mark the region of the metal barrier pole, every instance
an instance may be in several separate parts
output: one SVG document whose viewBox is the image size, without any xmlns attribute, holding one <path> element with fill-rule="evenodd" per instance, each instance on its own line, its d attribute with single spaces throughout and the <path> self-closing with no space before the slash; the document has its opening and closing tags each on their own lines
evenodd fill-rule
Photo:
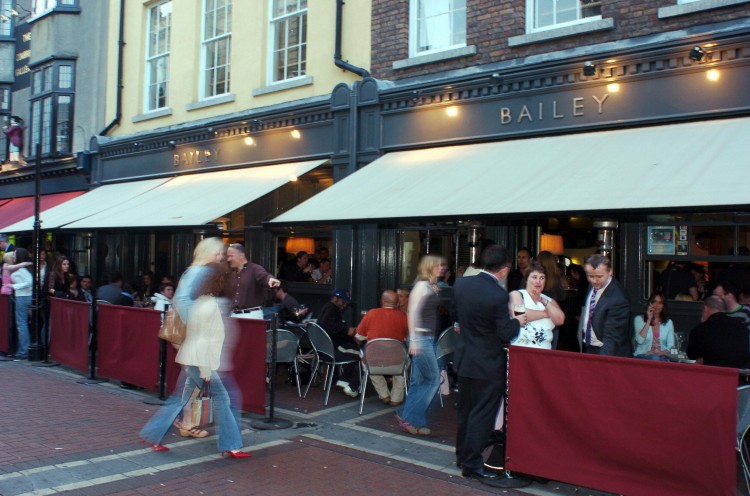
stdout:
<svg viewBox="0 0 750 496">
<path fill-rule="evenodd" d="M 167 379 L 166 375 L 167 371 L 167 341 L 159 338 L 159 374 L 158 383 L 159 397 L 154 399 L 150 397 L 142 401 L 146 404 L 155 405 L 161 405 L 165 404 L 167 397 L 166 392 L 167 384 L 166 386 Z M 165 303 L 163 311 L 162 309 L 161 322 L 163 323 L 170 305 Z"/>
<path fill-rule="evenodd" d="M 287 419 L 275 418 L 275 383 L 274 378 L 276 369 L 277 351 L 278 328 L 277 324 L 278 320 L 278 314 L 274 313 L 270 322 L 272 334 L 270 367 L 271 373 L 271 377 L 269 383 L 269 407 L 268 414 L 264 420 L 254 420 L 250 423 L 253 428 L 264 430 L 271 430 L 282 429 L 291 427 L 293 423 Z"/>
<path fill-rule="evenodd" d="M 104 382 L 108 382 L 108 379 L 98 378 L 96 376 L 96 369 L 98 345 L 97 339 L 98 335 L 98 305 L 95 299 L 92 298 L 92 300 L 89 304 L 89 341 L 88 345 L 89 357 L 89 374 L 87 378 L 77 382 L 83 384 L 96 384 Z"/>
</svg>

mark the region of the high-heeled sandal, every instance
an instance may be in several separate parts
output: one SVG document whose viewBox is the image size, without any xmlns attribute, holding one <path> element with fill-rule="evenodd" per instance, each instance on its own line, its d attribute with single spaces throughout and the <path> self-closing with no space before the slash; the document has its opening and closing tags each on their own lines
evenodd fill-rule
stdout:
<svg viewBox="0 0 750 496">
<path fill-rule="evenodd" d="M 142 444 L 144 445 L 148 445 L 151 449 L 153 451 L 168 451 L 171 449 L 166 446 L 162 445 L 156 445 L 147 441 L 143 440 L 142 439 Z"/>
<path fill-rule="evenodd" d="M 248 458 L 252 456 L 250 453 L 245 452 L 237 450 L 232 450 L 230 451 L 226 451 L 222 453 L 222 456 L 228 456 L 232 458 Z"/>
<path fill-rule="evenodd" d="M 197 426 L 194 426 L 189 428 L 185 427 L 181 422 L 175 421 L 174 425 L 179 431 L 180 436 L 184 437 L 188 437 L 203 438 L 208 436 L 209 432 L 206 431 Z"/>
</svg>

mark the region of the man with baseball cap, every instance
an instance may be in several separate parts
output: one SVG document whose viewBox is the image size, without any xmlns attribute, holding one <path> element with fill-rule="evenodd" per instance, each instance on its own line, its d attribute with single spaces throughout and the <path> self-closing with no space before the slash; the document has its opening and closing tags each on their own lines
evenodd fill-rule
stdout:
<svg viewBox="0 0 750 496">
<path fill-rule="evenodd" d="M 348 353 L 359 355 L 359 349 L 354 337 L 357 329 L 349 326 L 343 318 L 343 311 L 351 302 L 350 292 L 345 288 L 338 288 L 333 291 L 331 299 L 320 310 L 317 322 L 330 336 L 337 355 Z M 345 365 L 341 375 L 336 383 L 337 387 L 343 388 L 345 393 L 351 397 L 357 397 L 360 383 L 358 363 Z"/>
</svg>

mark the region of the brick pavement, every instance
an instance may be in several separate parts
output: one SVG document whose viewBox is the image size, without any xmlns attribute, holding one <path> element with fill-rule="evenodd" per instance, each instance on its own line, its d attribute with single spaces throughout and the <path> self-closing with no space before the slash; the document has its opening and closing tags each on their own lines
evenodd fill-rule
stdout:
<svg viewBox="0 0 750 496">
<path fill-rule="evenodd" d="M 243 419 L 246 448 L 254 457 L 246 460 L 223 459 L 216 451 L 214 435 L 204 439 L 187 439 L 171 434 L 164 440 L 173 450 L 157 453 L 140 445 L 136 434 L 157 407 L 143 403 L 150 393 L 120 389 L 116 384 L 82 385 L 83 375 L 60 368 L 38 368 L 26 362 L 0 362 L 0 376 L 3 380 L 2 424 L 0 428 L 0 496 L 59 494 L 90 495 L 202 494 L 325 495 L 349 494 L 364 490 L 379 495 L 430 494 L 434 495 L 529 494 L 603 494 L 555 483 L 534 486 L 520 491 L 494 489 L 461 477 L 453 463 L 454 412 L 452 399 L 433 409 L 435 436 L 414 438 L 397 430 L 393 418 L 393 408 L 381 404 L 373 393 L 368 395 L 363 416 L 358 415 L 359 403 L 334 390 L 328 409 L 322 406 L 322 389 L 313 387 L 307 399 L 297 399 L 295 388 L 277 379 L 279 414 L 296 422 L 296 428 L 273 431 L 256 431 L 249 428 L 249 418 Z"/>
</svg>

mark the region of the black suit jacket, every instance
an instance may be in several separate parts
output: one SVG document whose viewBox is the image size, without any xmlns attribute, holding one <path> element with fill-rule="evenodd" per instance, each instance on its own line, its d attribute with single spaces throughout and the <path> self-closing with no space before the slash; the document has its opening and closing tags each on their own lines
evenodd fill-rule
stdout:
<svg viewBox="0 0 750 496">
<path fill-rule="evenodd" d="M 591 318 L 593 334 L 604 344 L 599 354 L 613 356 L 632 357 L 632 341 L 630 331 L 629 301 L 623 288 L 618 281 L 613 278 L 599 298 Z M 590 299 L 590 290 L 586 297 Z"/>
<path fill-rule="evenodd" d="M 477 275 L 458 279 L 454 287 L 454 297 L 460 330 L 455 351 L 455 362 L 458 375 L 476 379 L 504 381 L 505 375 L 505 356 L 502 345 L 507 345 L 519 332 L 519 321 L 510 318 L 508 307 L 509 299 L 508 292 L 500 286 L 494 278 L 483 272 Z"/>
</svg>

